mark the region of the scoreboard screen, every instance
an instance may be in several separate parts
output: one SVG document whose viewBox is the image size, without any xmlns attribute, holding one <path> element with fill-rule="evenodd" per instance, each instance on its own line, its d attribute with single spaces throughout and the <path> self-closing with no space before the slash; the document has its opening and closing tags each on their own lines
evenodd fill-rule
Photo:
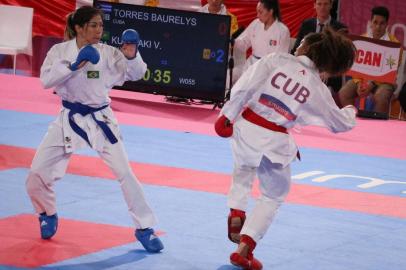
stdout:
<svg viewBox="0 0 406 270">
<path fill-rule="evenodd" d="M 142 6 L 98 1 L 94 1 L 94 6 L 103 10 L 104 31 L 102 41 L 103 42 L 116 47 L 122 46 L 121 33 L 125 30 L 131 28 L 137 30 L 140 35 L 141 40 L 138 48 L 149 69 L 140 81 L 128 81 L 123 85 L 115 88 L 134 91 L 222 102 L 224 100 L 227 72 L 230 29 L 230 16 L 216 15 L 203 13 Z"/>
</svg>

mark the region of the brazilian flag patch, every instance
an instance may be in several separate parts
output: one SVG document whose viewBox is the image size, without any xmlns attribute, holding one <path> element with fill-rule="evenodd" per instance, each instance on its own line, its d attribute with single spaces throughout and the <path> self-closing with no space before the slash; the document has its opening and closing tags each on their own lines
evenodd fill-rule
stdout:
<svg viewBox="0 0 406 270">
<path fill-rule="evenodd" d="M 99 71 L 87 71 L 87 78 L 90 79 L 99 79 Z"/>
</svg>

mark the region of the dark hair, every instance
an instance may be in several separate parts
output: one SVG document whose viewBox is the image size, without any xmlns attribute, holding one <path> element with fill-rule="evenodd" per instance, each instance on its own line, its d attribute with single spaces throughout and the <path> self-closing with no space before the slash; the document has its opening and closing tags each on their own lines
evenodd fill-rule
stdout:
<svg viewBox="0 0 406 270">
<path fill-rule="evenodd" d="M 352 41 L 342 34 L 336 33 L 328 27 L 325 27 L 321 33 L 313 33 L 305 36 L 304 42 L 308 49 L 305 55 L 313 61 L 320 72 L 327 72 L 333 75 L 339 75 L 349 70 L 353 64 L 356 52 L 356 49 Z"/>
<path fill-rule="evenodd" d="M 274 18 L 279 19 L 277 20 L 282 21 L 282 19 L 280 11 L 279 1 L 277 0 L 259 0 L 260 3 L 268 10 L 273 10 L 273 14 Z"/>
<path fill-rule="evenodd" d="M 99 15 L 103 18 L 103 14 L 101 10 L 93 7 L 91 6 L 83 6 L 76 10 L 77 11 L 72 12 L 67 16 L 66 21 L 65 35 L 65 39 L 70 39 L 75 38 L 77 34 L 75 29 L 75 25 L 80 25 L 78 26 L 82 27 L 91 20 L 94 16 Z"/>
<path fill-rule="evenodd" d="M 387 22 L 389 19 L 389 11 L 386 7 L 382 6 L 378 6 L 374 7 L 371 11 L 371 19 L 372 19 L 374 15 L 378 15 L 384 17 L 386 20 Z"/>
</svg>

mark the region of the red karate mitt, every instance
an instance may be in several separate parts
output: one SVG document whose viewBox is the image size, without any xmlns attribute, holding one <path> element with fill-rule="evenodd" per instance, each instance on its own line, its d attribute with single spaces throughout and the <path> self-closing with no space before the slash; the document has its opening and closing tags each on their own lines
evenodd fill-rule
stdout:
<svg viewBox="0 0 406 270">
<path fill-rule="evenodd" d="M 227 137 L 231 137 L 233 133 L 233 125 L 228 118 L 227 118 L 223 115 L 221 115 L 217 120 L 215 123 L 215 130 L 216 132 L 219 136 L 227 138 Z"/>
</svg>

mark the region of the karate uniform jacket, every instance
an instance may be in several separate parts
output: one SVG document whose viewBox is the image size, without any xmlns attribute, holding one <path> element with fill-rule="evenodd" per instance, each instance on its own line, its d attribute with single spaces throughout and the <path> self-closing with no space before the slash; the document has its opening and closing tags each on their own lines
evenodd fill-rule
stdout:
<svg viewBox="0 0 406 270">
<path fill-rule="evenodd" d="M 312 61 L 306 56 L 295 57 L 287 53 L 275 53 L 264 57 L 248 69 L 233 87 L 230 101 L 225 104 L 221 112 L 234 123 L 234 131 L 232 139 L 233 154 L 236 162 L 250 166 L 258 166 L 264 155 L 275 163 L 279 163 L 285 166 L 289 164 L 296 156 L 298 149 L 291 135 L 269 130 L 245 120 L 240 114 L 247 107 L 266 120 L 273 122 L 288 129 L 298 125 L 304 126 L 313 125 L 324 127 L 333 132 L 342 132 L 352 129 L 355 125 L 355 110 L 348 107 L 340 109 L 336 106 L 329 90 L 320 79 L 319 72 Z"/>
<path fill-rule="evenodd" d="M 243 51 L 247 51 L 251 46 L 252 50 L 252 55 L 248 59 L 244 70 L 248 69 L 248 67 L 254 63 L 259 59 L 271 53 L 278 52 L 289 52 L 290 40 L 290 33 L 288 27 L 284 24 L 278 20 L 275 20 L 273 24 L 266 30 L 264 29 L 264 25 L 259 19 L 255 19 L 240 36 L 236 39 L 235 44 L 236 48 Z"/>
<path fill-rule="evenodd" d="M 100 59 L 98 63 L 94 65 L 89 62 L 83 67 L 75 71 L 69 70 L 69 64 L 75 62 L 79 50 L 76 44 L 76 40 L 74 39 L 69 41 L 54 45 L 48 53 L 41 68 L 40 78 L 45 88 L 50 88 L 54 87 L 56 94 L 64 100 L 74 103 L 79 103 L 96 108 L 104 106 L 109 104 L 111 100 L 108 95 L 112 87 L 116 85 L 121 85 L 128 80 L 140 80 L 146 72 L 147 66 L 138 51 L 134 59 L 128 60 L 121 51 L 114 47 L 100 43 L 91 46 L 97 49 L 100 55 Z M 69 109 L 62 108 L 61 112 L 56 120 L 49 128 L 53 128 L 55 125 L 63 129 L 63 136 L 55 136 L 54 141 L 54 146 L 65 146 L 66 152 L 71 152 L 79 148 L 87 146 L 87 142 L 80 137 L 73 131 L 68 122 L 68 117 Z M 74 114 L 74 120 L 87 134 L 92 147 L 96 150 L 101 150 L 106 142 L 105 136 L 90 115 L 82 117 L 80 114 Z M 117 122 L 110 107 L 108 107 L 95 113 L 96 118 L 107 123 L 117 138 L 120 136 Z"/>
</svg>

